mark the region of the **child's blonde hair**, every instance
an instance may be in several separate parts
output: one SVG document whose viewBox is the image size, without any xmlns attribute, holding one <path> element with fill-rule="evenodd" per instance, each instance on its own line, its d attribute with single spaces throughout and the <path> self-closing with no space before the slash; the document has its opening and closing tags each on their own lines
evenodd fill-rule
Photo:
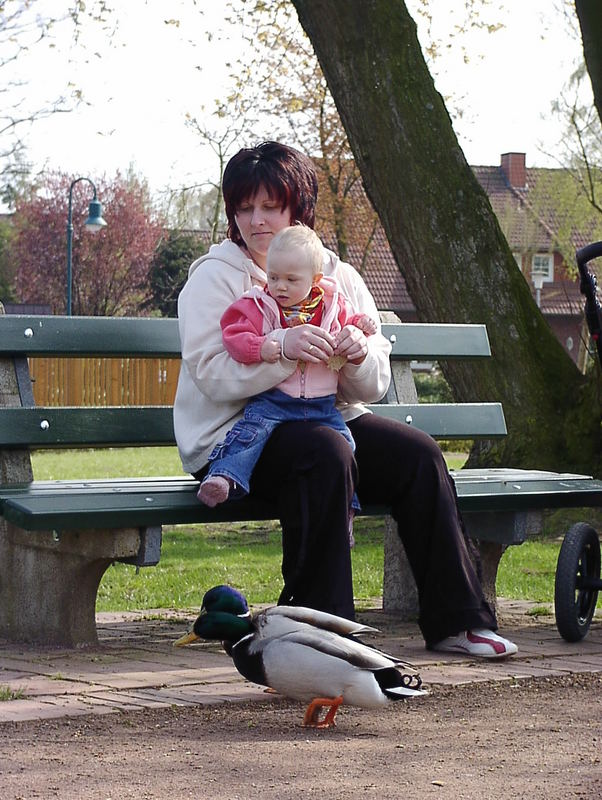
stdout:
<svg viewBox="0 0 602 800">
<path fill-rule="evenodd" d="M 314 230 L 302 224 L 297 224 L 290 227 L 284 228 L 275 235 L 270 243 L 267 255 L 267 265 L 269 269 L 271 260 L 280 253 L 292 250 L 297 250 L 302 254 L 302 258 L 307 266 L 311 268 L 314 275 L 323 271 L 324 261 L 324 247 Z"/>
</svg>

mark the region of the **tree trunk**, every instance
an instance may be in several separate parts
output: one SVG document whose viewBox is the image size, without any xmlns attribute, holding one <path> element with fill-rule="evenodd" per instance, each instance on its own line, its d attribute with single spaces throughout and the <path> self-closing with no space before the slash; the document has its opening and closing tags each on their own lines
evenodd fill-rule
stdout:
<svg viewBox="0 0 602 800">
<path fill-rule="evenodd" d="M 487 324 L 494 357 L 485 363 L 448 362 L 442 366 L 458 401 L 502 401 L 510 435 L 499 441 L 482 443 L 473 451 L 471 462 L 492 465 L 597 472 L 600 446 L 600 404 L 592 381 L 584 378 L 561 346 L 540 313 L 517 266 L 487 198 L 470 169 L 459 146 L 441 96 L 437 92 L 421 51 L 414 24 L 402 0 L 292 0 L 302 25 L 311 40 L 338 109 L 368 193 L 379 216 L 421 321 Z"/>
<path fill-rule="evenodd" d="M 602 8 L 599 0 L 575 0 L 575 6 L 581 29 L 585 62 L 591 80 L 596 108 L 600 119 L 602 122 Z"/>
</svg>

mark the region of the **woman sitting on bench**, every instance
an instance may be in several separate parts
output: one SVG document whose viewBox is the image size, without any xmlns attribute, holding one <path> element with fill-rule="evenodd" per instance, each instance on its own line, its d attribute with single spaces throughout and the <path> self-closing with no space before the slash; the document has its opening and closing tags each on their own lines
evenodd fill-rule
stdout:
<svg viewBox="0 0 602 800">
<path fill-rule="evenodd" d="M 364 406 L 383 397 L 390 382 L 389 344 L 379 332 L 368 339 L 356 326 L 344 326 L 335 349 L 327 331 L 307 323 L 288 329 L 282 343 L 282 354 L 276 362 L 240 363 L 230 357 L 223 344 L 220 320 L 227 307 L 252 287 L 266 286 L 266 257 L 270 240 L 281 230 L 298 222 L 313 228 L 317 193 L 316 169 L 310 159 L 290 147 L 274 142 L 239 151 L 227 164 L 222 185 L 229 227 L 227 239 L 193 263 L 179 299 L 179 321 L 182 350 L 182 364 L 174 410 L 174 428 L 184 468 L 201 481 L 207 475 L 209 455 L 241 416 L 248 399 L 279 384 L 296 371 L 298 360 L 327 362 L 334 354 L 348 359 L 339 372 L 338 407 L 356 443 L 355 454 L 346 439 L 335 429 L 309 421 L 288 421 L 274 429 L 254 469 L 250 484 L 250 495 L 274 504 L 282 524 L 284 586 L 278 603 L 307 606 L 354 619 L 354 611 L 349 534 L 349 510 L 355 491 L 361 503 L 389 505 L 417 583 L 420 610 L 419 624 L 428 648 L 490 658 L 506 657 L 518 651 L 514 644 L 496 634 L 496 618 L 485 597 L 467 550 L 467 541 L 457 506 L 455 488 L 438 445 L 428 435 L 412 427 L 369 413 Z M 323 273 L 334 278 L 355 310 L 378 320 L 376 305 L 358 272 L 326 249 Z"/>
</svg>

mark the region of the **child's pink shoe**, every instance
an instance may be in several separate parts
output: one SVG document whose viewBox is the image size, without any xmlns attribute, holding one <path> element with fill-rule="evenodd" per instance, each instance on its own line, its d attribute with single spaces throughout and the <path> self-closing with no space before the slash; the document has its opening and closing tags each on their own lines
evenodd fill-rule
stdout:
<svg viewBox="0 0 602 800">
<path fill-rule="evenodd" d="M 210 507 L 214 507 L 228 499 L 230 491 L 230 483 L 228 479 L 222 476 L 216 475 L 206 477 L 201 484 L 197 494 L 197 497 L 201 502 Z"/>
</svg>

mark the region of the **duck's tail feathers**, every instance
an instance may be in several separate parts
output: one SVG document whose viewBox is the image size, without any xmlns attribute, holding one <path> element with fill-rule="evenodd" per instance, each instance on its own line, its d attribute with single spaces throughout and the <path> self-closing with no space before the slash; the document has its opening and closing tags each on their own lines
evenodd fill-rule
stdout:
<svg viewBox="0 0 602 800">
<path fill-rule="evenodd" d="M 415 697 L 427 695 L 428 691 L 424 689 L 413 689 L 405 687 L 394 687 L 392 688 L 383 690 L 383 693 L 390 699 L 394 701 Z"/>
<path fill-rule="evenodd" d="M 426 690 L 422 689 L 422 682 L 420 676 L 416 674 L 401 673 L 393 667 L 382 668 L 374 671 L 374 676 L 380 688 L 385 695 L 392 700 L 398 700 L 410 697 L 421 696 L 427 694 Z"/>
</svg>

